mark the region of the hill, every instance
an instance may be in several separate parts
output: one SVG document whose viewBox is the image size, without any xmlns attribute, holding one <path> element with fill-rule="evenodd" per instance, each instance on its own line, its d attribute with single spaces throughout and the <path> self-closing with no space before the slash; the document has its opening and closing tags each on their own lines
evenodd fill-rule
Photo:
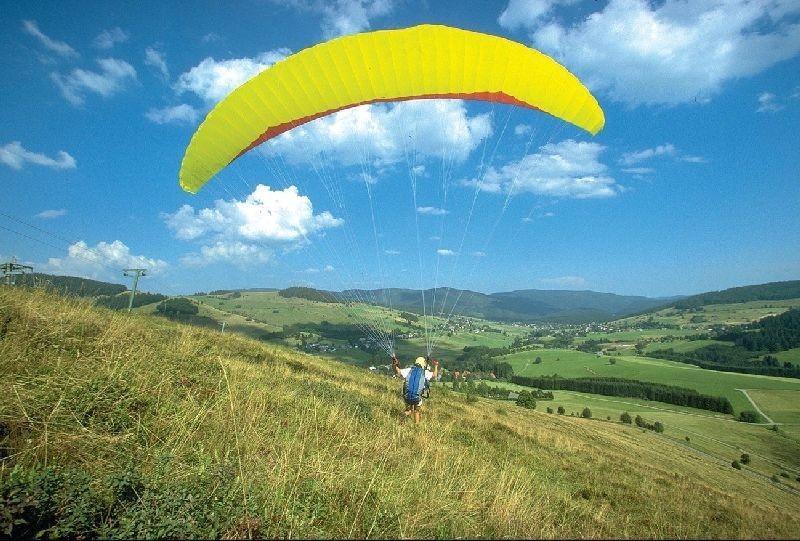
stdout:
<svg viewBox="0 0 800 541">
<path fill-rule="evenodd" d="M 638 296 L 629 296 L 589 291 L 541 290 L 530 289 L 488 294 L 450 288 L 425 289 L 426 310 L 430 311 L 433 305 L 435 313 L 442 313 L 446 316 L 451 311 L 456 314 L 498 321 L 516 321 L 520 322 L 553 321 L 569 323 L 610 320 L 666 304 L 671 299 L 661 299 Z M 341 293 L 346 297 L 372 299 L 374 303 L 416 313 L 423 313 L 422 292 L 418 290 L 393 288 L 385 290 L 347 290 Z"/>
<path fill-rule="evenodd" d="M 421 426 L 397 425 L 401 405 L 398 382 L 363 370 L 269 346 L 235 335 L 224 335 L 140 314 L 127 315 L 38 291 L 0 288 L 0 309 L 4 315 L 0 343 L 4 377 L 0 381 L 0 509 L 0 528 L 13 537 L 221 537 L 699 537 L 792 538 L 800 531 L 800 495 L 745 468 L 740 471 L 654 433 L 604 421 L 551 415 L 434 388 Z"/>
<path fill-rule="evenodd" d="M 776 301 L 800 298 L 800 279 L 791 281 L 784 281 L 730 288 L 724 290 L 708 292 L 681 298 L 674 302 L 663 304 L 659 307 L 644 311 L 643 313 L 648 313 L 671 307 L 682 310 L 694 309 L 710 305 L 741 303 L 756 301 Z"/>
<path fill-rule="evenodd" d="M 36 286 L 45 286 L 49 287 L 63 295 L 71 295 L 83 297 L 94 297 L 102 295 L 110 296 L 114 296 L 127 291 L 126 285 L 104 282 L 80 277 L 52 275 L 40 273 L 34 273 L 17 276 L 16 281 L 17 285 L 23 285 L 31 287 Z"/>
</svg>

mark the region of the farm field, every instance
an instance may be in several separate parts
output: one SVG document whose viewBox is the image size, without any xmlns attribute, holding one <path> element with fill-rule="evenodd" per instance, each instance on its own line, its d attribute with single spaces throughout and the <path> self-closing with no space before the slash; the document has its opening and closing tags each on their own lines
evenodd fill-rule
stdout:
<svg viewBox="0 0 800 541">
<path fill-rule="evenodd" d="M 658 350 L 671 349 L 677 353 L 687 353 L 703 347 L 716 344 L 728 345 L 731 343 L 715 340 L 677 340 L 673 341 L 661 342 L 660 341 L 648 343 L 645 349 L 645 353 Z"/>
<path fill-rule="evenodd" d="M 651 358 L 625 355 L 612 357 L 586 353 L 574 350 L 544 349 L 512 354 L 501 358 L 511 364 L 516 374 L 524 376 L 533 376 L 557 374 L 563 377 L 615 377 L 660 383 L 695 389 L 700 393 L 728 397 L 736 413 L 745 410 L 753 410 L 752 406 L 739 389 L 800 390 L 800 380 L 765 376 L 706 370 L 687 364 Z M 541 364 L 534 364 L 534 360 L 537 356 L 542 358 Z M 793 405 L 800 411 L 800 403 Z M 615 364 L 610 363 L 613 358 Z"/>
</svg>

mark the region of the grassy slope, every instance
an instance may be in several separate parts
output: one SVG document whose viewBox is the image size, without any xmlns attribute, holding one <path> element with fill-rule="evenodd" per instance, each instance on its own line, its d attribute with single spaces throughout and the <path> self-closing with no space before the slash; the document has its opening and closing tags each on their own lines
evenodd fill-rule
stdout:
<svg viewBox="0 0 800 541">
<path fill-rule="evenodd" d="M 94 480 L 86 492 L 59 510 L 61 521 L 103 487 L 105 475 L 133 469 L 143 481 L 122 505 L 105 491 L 110 513 L 100 534 L 140 537 L 165 535 L 419 537 L 437 536 L 542 537 L 795 537 L 800 529 L 800 497 L 760 478 L 686 451 L 667 439 L 610 423 L 545 415 L 487 401 L 469 404 L 460 397 L 437 390 L 428 404 L 426 420 L 419 427 L 398 425 L 398 383 L 357 369 L 257 343 L 239 336 L 218 334 L 142 315 L 129 316 L 42 294 L 0 289 L 0 311 L 11 319 L 1 345 L 0 421 L 10 432 L 11 457 L 0 462 L 5 479 L 13 463 L 24 469 L 43 464 L 89 471 Z M 75 529 L 91 529 L 93 523 L 72 523 Z"/>
</svg>

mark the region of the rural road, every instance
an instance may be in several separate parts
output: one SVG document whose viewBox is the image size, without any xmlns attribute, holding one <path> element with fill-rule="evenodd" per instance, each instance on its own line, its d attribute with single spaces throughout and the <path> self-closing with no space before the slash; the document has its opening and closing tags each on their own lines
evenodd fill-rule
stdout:
<svg viewBox="0 0 800 541">
<path fill-rule="evenodd" d="M 745 389 L 735 389 L 741 391 L 755 409 L 755 410 L 771 424 L 777 424 L 773 420 L 764 413 L 750 396 Z"/>
</svg>

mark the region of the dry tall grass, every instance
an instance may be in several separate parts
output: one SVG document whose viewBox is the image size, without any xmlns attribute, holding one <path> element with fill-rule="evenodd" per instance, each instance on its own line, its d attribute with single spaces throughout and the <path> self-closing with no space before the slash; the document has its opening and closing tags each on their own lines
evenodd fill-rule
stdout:
<svg viewBox="0 0 800 541">
<path fill-rule="evenodd" d="M 87 481 L 61 499 L 66 503 L 32 529 L 56 526 L 47 533 L 118 537 L 194 536 L 251 537 L 586 537 L 718 537 L 751 538 L 796 537 L 800 534 L 800 497 L 780 491 L 764 481 L 692 454 L 660 437 L 612 423 L 543 414 L 488 400 L 469 405 L 462 396 L 434 388 L 420 426 L 398 424 L 401 407 L 398 382 L 341 364 L 268 346 L 245 338 L 193 328 L 152 317 L 96 309 L 84 301 L 60 298 L 40 291 L 0 288 L 0 426 L 8 456 L 0 461 L 0 487 L 22 486 L 41 471 L 74 472 L 60 477 L 53 490 L 65 491 L 80 472 L 88 473 Z"/>
</svg>

